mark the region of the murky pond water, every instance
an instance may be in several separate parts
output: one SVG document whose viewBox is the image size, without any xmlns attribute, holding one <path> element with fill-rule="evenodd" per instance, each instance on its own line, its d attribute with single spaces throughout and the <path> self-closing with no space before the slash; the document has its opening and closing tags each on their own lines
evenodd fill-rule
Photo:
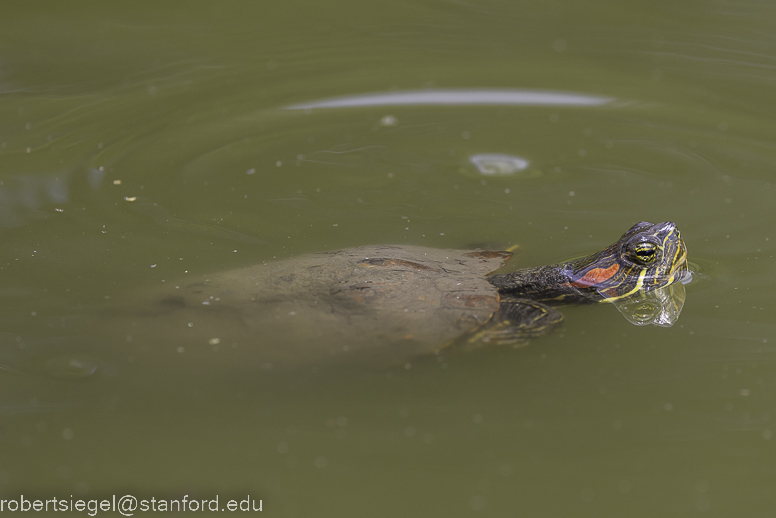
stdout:
<svg viewBox="0 0 776 518">
<path fill-rule="evenodd" d="M 776 8 L 757 2 L 656 2 L 635 7 L 613 2 L 453 2 L 428 0 L 411 4 L 198 2 L 178 6 L 53 3 L 8 7 L 0 23 L 0 395 L 0 497 L 99 499 L 127 493 L 160 499 L 260 498 L 271 516 L 771 516 L 776 510 L 774 262 Z M 519 246 L 510 267 L 547 264 L 600 250 L 639 221 L 676 221 L 687 244 L 694 275 L 680 319 L 673 327 L 634 327 L 611 305 L 566 307 L 564 328 L 521 348 L 485 348 L 472 352 L 441 351 L 400 365 L 272 370 L 251 362 L 251 349 L 278 338 L 264 334 L 234 345 L 186 323 L 160 320 L 143 302 L 143 294 L 218 272 L 323 251 L 379 243 L 451 248 Z"/>
</svg>

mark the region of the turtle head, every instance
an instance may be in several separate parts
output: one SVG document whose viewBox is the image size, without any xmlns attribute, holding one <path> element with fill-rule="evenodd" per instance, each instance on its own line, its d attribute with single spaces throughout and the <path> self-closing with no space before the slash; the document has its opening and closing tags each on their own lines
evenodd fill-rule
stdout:
<svg viewBox="0 0 776 518">
<path fill-rule="evenodd" d="M 616 242 L 602 251 L 566 265 L 566 274 L 571 281 L 570 285 L 593 296 L 596 294 L 606 300 L 616 300 L 642 290 L 654 290 L 668 285 L 682 278 L 687 272 L 686 256 L 688 251 L 674 222 L 657 223 L 641 222 L 633 226 Z"/>
</svg>

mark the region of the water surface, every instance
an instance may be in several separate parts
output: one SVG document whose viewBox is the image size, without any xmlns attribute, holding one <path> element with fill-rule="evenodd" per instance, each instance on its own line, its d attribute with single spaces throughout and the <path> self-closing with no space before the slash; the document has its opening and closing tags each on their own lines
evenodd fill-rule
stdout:
<svg viewBox="0 0 776 518">
<path fill-rule="evenodd" d="M 129 492 L 156 498 L 259 496 L 272 516 L 565 516 L 771 516 L 776 508 L 773 400 L 776 396 L 773 256 L 776 48 L 776 9 L 757 2 L 655 2 L 639 6 L 600 2 L 531 2 L 300 3 L 274 6 L 252 2 L 111 5 L 87 2 L 8 7 L 0 25 L 0 302 L 3 308 L 0 332 L 0 494 L 96 498 Z M 511 267 L 538 265 L 584 255 L 609 245 L 633 222 L 674 220 L 682 231 L 695 272 L 680 321 L 671 328 L 634 327 L 611 306 L 565 308 L 564 328 L 521 349 L 488 349 L 465 355 L 446 351 L 389 368 L 310 369 L 283 374 L 224 360 L 230 349 L 195 330 L 183 353 L 154 341 L 118 340 L 102 327 L 106 309 L 165 283 L 308 253 L 383 242 L 449 248 L 519 245 Z"/>
</svg>

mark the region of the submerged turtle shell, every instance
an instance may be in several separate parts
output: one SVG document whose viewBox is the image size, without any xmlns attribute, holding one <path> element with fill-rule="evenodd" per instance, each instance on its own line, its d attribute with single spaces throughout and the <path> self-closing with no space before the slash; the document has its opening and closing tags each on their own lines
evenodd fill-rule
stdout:
<svg viewBox="0 0 776 518">
<path fill-rule="evenodd" d="M 510 252 L 443 250 L 412 246 L 365 246 L 332 252 L 319 253 L 208 275 L 200 281 L 170 286 L 155 297 L 159 305 L 144 315 L 153 317 L 134 327 L 149 331 L 149 322 L 165 322 L 168 337 L 164 346 L 176 347 L 182 336 L 195 345 L 219 344 L 224 354 L 233 354 L 232 349 L 242 351 L 241 360 L 262 366 L 356 361 L 377 364 L 395 364 L 438 349 L 448 342 L 484 324 L 500 306 L 498 290 L 488 282 L 485 275 L 503 266 L 510 256 Z"/>
</svg>

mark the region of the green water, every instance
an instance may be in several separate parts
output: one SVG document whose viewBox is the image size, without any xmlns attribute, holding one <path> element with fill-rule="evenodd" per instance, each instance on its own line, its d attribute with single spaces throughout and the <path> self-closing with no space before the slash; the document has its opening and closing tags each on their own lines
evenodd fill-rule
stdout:
<svg viewBox="0 0 776 518">
<path fill-rule="evenodd" d="M 776 509 L 774 256 L 776 7 L 758 2 L 486 2 L 420 1 L 411 3 L 303 2 L 138 3 L 42 2 L 5 6 L 0 31 L 0 497 L 102 499 L 127 493 L 146 498 L 261 499 L 269 516 L 772 516 Z M 514 265 L 533 266 L 587 254 L 609 244 L 640 220 L 677 222 L 696 272 L 680 320 L 671 328 L 633 327 L 611 306 L 565 308 L 564 328 L 523 348 L 433 355 L 399 367 L 269 373 L 247 362 L 228 367 L 225 347 L 180 363 L 160 360 L 166 337 L 151 343 L 116 339 L 102 327 L 105 307 L 166 282 L 311 252 L 382 242 L 452 248 L 519 245 Z M 585 105 L 511 103 L 405 104 L 289 109 L 323 100 L 374 94 L 492 90 L 580 95 L 604 101 Z M 511 176 L 482 175 L 470 159 L 486 152 L 519 157 L 529 165 Z M 191 347 L 210 352 L 208 337 L 194 334 Z"/>
</svg>

